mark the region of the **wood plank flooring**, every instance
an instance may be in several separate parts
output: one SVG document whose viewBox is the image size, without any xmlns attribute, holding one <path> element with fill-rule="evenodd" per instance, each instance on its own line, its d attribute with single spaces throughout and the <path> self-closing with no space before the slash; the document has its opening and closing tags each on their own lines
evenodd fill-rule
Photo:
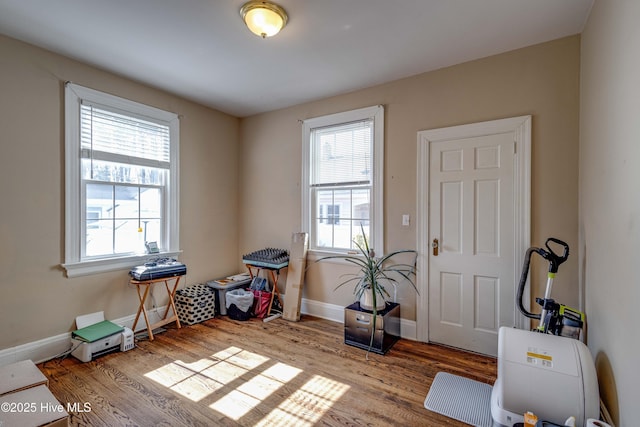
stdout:
<svg viewBox="0 0 640 427">
<path fill-rule="evenodd" d="M 366 351 L 343 344 L 343 324 L 303 315 L 301 322 L 290 322 L 280 319 L 265 323 L 256 318 L 242 323 L 223 316 L 198 324 L 177 329 L 171 327 L 155 336 L 155 341 L 140 340 L 134 350 L 106 355 L 84 364 L 71 357 L 44 363 L 39 366 L 50 380 L 50 389 L 63 405 L 76 405 L 77 411 L 71 411 L 71 426 L 425 426 L 460 426 L 464 424 L 424 409 L 424 400 L 436 373 L 444 371 L 491 384 L 496 380 L 496 359 L 435 345 L 401 340 L 384 356 L 371 353 L 366 361 Z"/>
</svg>

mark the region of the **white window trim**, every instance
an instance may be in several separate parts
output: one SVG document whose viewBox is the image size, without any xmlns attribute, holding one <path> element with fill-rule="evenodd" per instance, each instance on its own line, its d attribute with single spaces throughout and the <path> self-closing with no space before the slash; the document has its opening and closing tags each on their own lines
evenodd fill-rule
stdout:
<svg viewBox="0 0 640 427">
<path fill-rule="evenodd" d="M 369 107 L 303 120 L 303 133 L 302 137 L 303 145 L 302 152 L 303 156 L 302 167 L 302 229 L 311 235 L 311 203 L 310 180 L 310 157 L 311 153 L 310 138 L 312 129 L 373 118 L 374 122 L 373 177 L 371 196 L 371 216 L 370 220 L 372 225 L 370 245 L 380 257 L 384 252 L 384 229 L 383 206 L 384 162 L 384 108 L 381 104 Z M 319 256 L 340 253 L 347 253 L 347 251 L 310 249 L 312 260 L 315 255 Z"/>
<path fill-rule="evenodd" d="M 178 115 L 119 97 L 67 82 L 65 86 L 65 230 L 65 262 L 61 265 L 66 270 L 67 278 L 129 268 L 140 264 L 151 257 L 164 256 L 175 257 L 179 255 L 179 126 Z M 168 194 L 165 210 L 166 218 L 169 218 L 165 232 L 167 236 L 167 249 L 159 254 L 143 254 L 86 260 L 81 260 L 81 242 L 82 237 L 81 217 L 80 146 L 80 106 L 83 99 L 122 110 L 137 115 L 164 121 L 170 124 L 171 152 L 171 169 L 169 181 L 166 188 Z M 69 132 L 73 128 L 78 132 Z"/>
</svg>

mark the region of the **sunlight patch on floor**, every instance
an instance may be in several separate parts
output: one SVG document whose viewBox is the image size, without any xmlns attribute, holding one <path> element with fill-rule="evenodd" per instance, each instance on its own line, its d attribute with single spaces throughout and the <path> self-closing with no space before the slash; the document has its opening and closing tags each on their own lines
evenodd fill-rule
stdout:
<svg viewBox="0 0 640 427">
<path fill-rule="evenodd" d="M 206 376 L 201 374 L 195 369 L 186 367 L 185 365 L 191 365 L 178 360 L 170 363 L 148 373 L 145 376 L 183 396 L 195 402 L 199 401 L 206 397 L 215 391 L 223 387 L 224 385 Z M 208 366 L 205 362 L 202 366 Z"/>
<path fill-rule="evenodd" d="M 247 370 L 244 373 L 250 373 L 251 377 L 211 405 L 211 408 L 232 419 L 237 421 L 244 416 L 251 410 L 260 404 L 302 372 L 301 370 L 282 363 L 278 363 L 258 373 Z M 217 371 L 221 366 L 217 365 L 209 369 Z"/>
<path fill-rule="evenodd" d="M 210 408 L 236 421 L 237 421 L 254 408 L 259 405 L 261 401 L 237 390 L 233 390 L 210 406 Z"/>
<path fill-rule="evenodd" d="M 188 363 L 180 360 L 174 361 L 145 374 L 146 377 L 195 402 L 199 402 L 216 392 L 225 393 L 208 407 L 231 419 L 237 421 L 261 404 L 270 405 L 274 408 L 257 426 L 282 426 L 286 425 L 313 426 L 331 406 L 350 388 L 346 385 L 321 376 L 315 375 L 300 387 L 291 387 L 290 383 L 304 372 L 300 369 L 281 362 L 273 362 L 268 357 L 236 347 L 230 347 L 209 357 Z M 272 398 L 273 403 L 266 402 Z"/>
<path fill-rule="evenodd" d="M 195 402 L 199 401 L 245 374 L 250 370 L 256 368 L 269 360 L 268 358 L 236 347 L 230 347 L 207 358 L 188 363 L 180 360 L 175 361 L 149 372 L 145 376 L 183 396 Z"/>
<path fill-rule="evenodd" d="M 287 398 L 276 408 L 272 411 L 255 426 L 287 426 L 294 425 L 297 427 L 314 426 L 320 419 L 332 406 L 336 402 L 351 388 L 347 385 L 315 374 L 311 379 Z"/>
<path fill-rule="evenodd" d="M 279 362 L 263 371 L 261 375 L 278 380 L 282 382 L 289 382 L 299 374 L 303 371 L 302 370 L 283 363 Z"/>
</svg>

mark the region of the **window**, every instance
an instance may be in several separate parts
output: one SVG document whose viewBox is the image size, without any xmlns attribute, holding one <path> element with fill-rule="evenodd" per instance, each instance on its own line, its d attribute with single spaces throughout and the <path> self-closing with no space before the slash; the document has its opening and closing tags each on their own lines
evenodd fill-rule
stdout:
<svg viewBox="0 0 640 427">
<path fill-rule="evenodd" d="M 340 213 L 340 205 L 327 205 L 327 223 L 330 224 L 339 225 L 340 216 L 339 211 Z M 319 219 L 321 224 L 323 221 L 322 213 L 320 213 Z"/>
<path fill-rule="evenodd" d="M 382 215 L 383 139 L 383 106 L 377 106 L 305 120 L 303 126 L 303 227 L 310 235 L 310 248 L 316 251 L 344 252 L 356 249 L 353 241 L 361 241 L 362 231 L 366 234 L 371 247 L 382 253 L 383 220 Z"/>
<path fill-rule="evenodd" d="M 66 197 L 65 237 L 66 241 L 65 266 L 68 277 L 130 267 L 147 258 L 145 242 L 157 242 L 161 253 L 172 256 L 178 253 L 178 155 L 179 121 L 177 115 L 67 82 L 65 91 Z"/>
</svg>

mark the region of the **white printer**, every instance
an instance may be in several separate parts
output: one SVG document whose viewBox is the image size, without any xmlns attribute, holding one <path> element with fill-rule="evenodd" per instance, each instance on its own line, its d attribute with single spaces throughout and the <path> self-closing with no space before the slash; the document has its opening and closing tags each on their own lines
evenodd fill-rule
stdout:
<svg viewBox="0 0 640 427">
<path fill-rule="evenodd" d="M 117 325 L 104 319 L 104 311 L 76 317 L 76 326 L 78 329 L 72 333 L 72 355 L 83 362 L 88 362 L 101 355 L 115 351 L 127 351 L 133 349 L 135 345 L 133 332 L 130 328 Z"/>
</svg>

